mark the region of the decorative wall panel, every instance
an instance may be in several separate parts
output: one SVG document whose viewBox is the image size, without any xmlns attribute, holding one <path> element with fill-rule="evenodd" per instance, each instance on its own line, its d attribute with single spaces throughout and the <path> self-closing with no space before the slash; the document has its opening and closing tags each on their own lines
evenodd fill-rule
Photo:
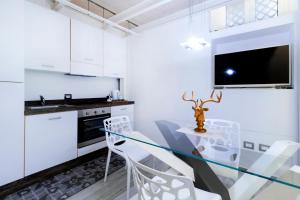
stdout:
<svg viewBox="0 0 300 200">
<path fill-rule="evenodd" d="M 255 0 L 255 16 L 256 20 L 261 20 L 276 17 L 274 16 L 278 16 L 278 0 Z"/>
<path fill-rule="evenodd" d="M 240 1 L 230 5 L 226 6 L 226 23 L 227 27 L 231 27 L 244 24 L 246 20 L 245 19 L 245 3 L 244 1 Z"/>
</svg>

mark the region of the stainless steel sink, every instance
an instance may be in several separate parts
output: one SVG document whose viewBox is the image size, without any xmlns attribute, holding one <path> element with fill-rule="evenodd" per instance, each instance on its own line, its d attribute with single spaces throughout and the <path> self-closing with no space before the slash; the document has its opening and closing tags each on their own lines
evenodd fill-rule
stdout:
<svg viewBox="0 0 300 200">
<path fill-rule="evenodd" d="M 48 105 L 44 106 L 32 106 L 28 107 L 28 109 L 35 110 L 44 109 L 59 108 L 68 107 L 72 107 L 72 105 Z"/>
<path fill-rule="evenodd" d="M 47 106 L 35 106 L 27 107 L 32 110 L 41 109 L 42 109 L 57 108 L 61 106 L 58 105 L 51 105 Z"/>
</svg>

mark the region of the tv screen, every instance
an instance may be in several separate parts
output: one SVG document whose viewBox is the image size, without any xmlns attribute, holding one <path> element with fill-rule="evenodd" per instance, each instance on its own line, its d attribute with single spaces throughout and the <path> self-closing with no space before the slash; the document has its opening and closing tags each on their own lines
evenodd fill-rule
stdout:
<svg viewBox="0 0 300 200">
<path fill-rule="evenodd" d="M 225 54 L 215 55 L 215 61 L 214 76 L 215 86 L 234 87 L 253 87 L 276 86 L 287 86 L 291 85 L 290 51 L 289 44 L 284 46 L 280 46 L 246 51 Z"/>
</svg>

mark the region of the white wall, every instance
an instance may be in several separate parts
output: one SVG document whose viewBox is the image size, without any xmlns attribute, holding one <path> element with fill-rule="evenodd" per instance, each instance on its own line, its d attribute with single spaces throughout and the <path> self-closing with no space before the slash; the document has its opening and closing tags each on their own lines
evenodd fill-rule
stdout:
<svg viewBox="0 0 300 200">
<path fill-rule="evenodd" d="M 35 100 L 39 99 L 39 95 L 43 95 L 47 99 L 63 99 L 65 94 L 73 94 L 73 98 L 95 98 L 104 97 L 108 95 L 112 89 L 118 89 L 118 83 L 117 79 L 112 78 L 96 77 L 87 77 L 69 76 L 59 73 L 44 72 L 27 70 L 25 74 L 25 100 Z"/>
<path fill-rule="evenodd" d="M 129 96 L 136 101 L 136 117 L 135 115 L 137 129 L 143 131 L 153 138 L 158 138 L 160 134 L 153 123 L 154 120 L 163 119 L 178 121 L 184 123 L 194 123 L 193 112 L 190 104 L 181 100 L 181 96 L 184 91 L 188 91 L 195 90 L 199 97 L 208 97 L 212 88 L 212 71 L 211 56 L 212 50 L 208 48 L 202 51 L 190 51 L 182 49 L 179 44 L 187 37 L 187 18 L 176 20 L 153 29 L 143 32 L 140 36 L 131 38 L 130 46 L 129 91 Z M 207 114 L 207 118 L 220 118 L 237 121 L 241 123 L 242 133 L 242 139 L 251 141 L 257 143 L 270 144 L 274 141 L 280 139 L 285 139 L 296 140 L 298 134 L 297 93 L 295 89 L 291 90 L 259 89 L 227 89 L 223 91 L 223 102 L 217 105 L 209 104 L 210 110 Z M 247 48 L 259 48 L 265 46 L 271 46 L 277 43 L 283 43 L 289 40 L 293 40 L 290 36 L 285 34 L 281 35 L 274 32 L 266 37 L 272 37 L 268 39 L 258 35 L 256 38 L 223 44 L 217 47 L 218 52 L 234 50 L 239 50 Z M 207 25 L 199 20 L 199 16 L 195 16 L 194 31 L 199 35 L 209 37 Z"/>
<path fill-rule="evenodd" d="M 128 88 L 128 97 L 136 101 L 135 110 L 136 128 L 146 133 L 154 139 L 158 139 L 160 134 L 154 124 L 154 120 L 166 119 L 174 121 L 179 121 L 183 123 L 194 123 L 193 113 L 191 107 L 192 105 L 181 100 L 181 96 L 184 91 L 191 92 L 191 90 L 196 90 L 197 94 L 206 96 L 210 93 L 211 77 L 210 50 L 198 51 L 189 51 L 181 48 L 179 44 L 185 40 L 189 34 L 186 30 L 188 29 L 188 19 L 184 18 L 141 33 L 140 36 L 130 38 L 129 45 L 130 52 L 129 69 L 128 75 L 129 79 Z M 194 30 L 196 34 L 200 32 L 207 36 L 206 28 L 201 30 L 201 26 L 195 26 Z M 197 21 L 197 17 L 193 18 Z"/>
</svg>

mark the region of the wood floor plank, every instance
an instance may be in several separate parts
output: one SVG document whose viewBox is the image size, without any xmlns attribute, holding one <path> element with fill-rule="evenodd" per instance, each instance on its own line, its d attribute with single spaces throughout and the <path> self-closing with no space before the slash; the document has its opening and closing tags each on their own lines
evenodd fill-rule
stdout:
<svg viewBox="0 0 300 200">
<path fill-rule="evenodd" d="M 101 180 L 89 187 L 85 189 L 73 196 L 67 199 L 70 200 L 116 200 L 114 199 L 121 200 L 126 200 L 126 193 L 127 173 L 127 169 L 123 168 L 109 175 L 107 179 L 107 183 L 102 180 Z M 146 158 L 141 162 L 144 164 L 153 167 L 153 157 L 149 156 L 151 157 Z M 136 191 L 133 186 L 133 178 L 131 178 L 131 191 L 130 193 L 132 197 L 136 192 Z M 165 167 L 167 166 L 160 162 L 156 162 L 156 167 L 163 168 L 167 168 Z"/>
<path fill-rule="evenodd" d="M 123 168 L 119 170 L 108 176 L 108 178 L 106 183 L 102 180 L 89 187 L 75 195 L 67 199 L 70 200 L 112 200 L 116 198 L 126 192 L 126 185 L 127 171 Z"/>
</svg>

